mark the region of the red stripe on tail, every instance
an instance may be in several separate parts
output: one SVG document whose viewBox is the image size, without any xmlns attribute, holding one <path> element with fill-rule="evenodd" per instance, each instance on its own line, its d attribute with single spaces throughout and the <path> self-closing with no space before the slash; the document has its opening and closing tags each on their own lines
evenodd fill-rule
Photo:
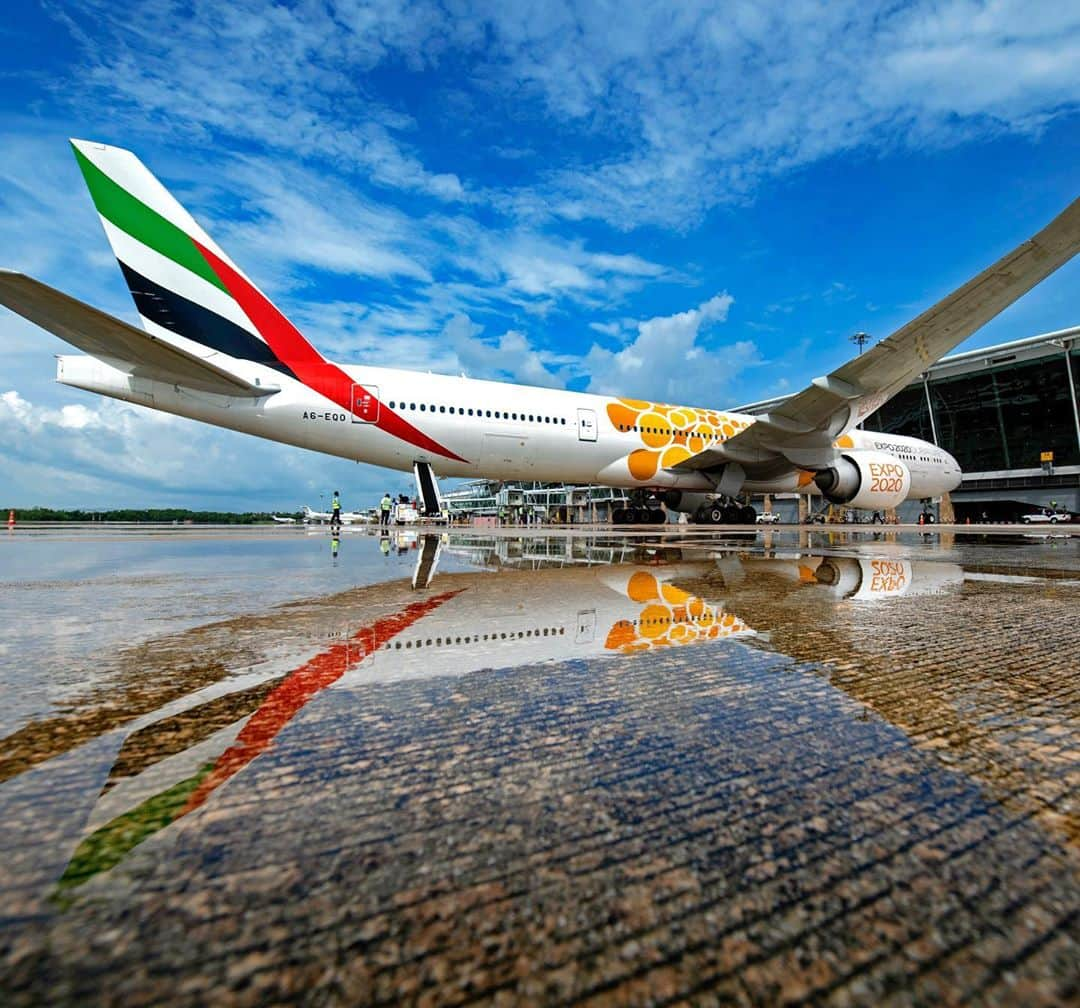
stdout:
<svg viewBox="0 0 1080 1008">
<path fill-rule="evenodd" d="M 353 380 L 337 366 L 325 360 L 277 308 L 234 269 L 198 242 L 191 240 L 278 358 L 308 387 L 339 405 L 349 413 L 353 413 L 352 396 Z M 443 446 L 390 410 L 375 397 L 371 397 L 379 406 L 378 428 L 417 447 L 455 461 L 468 461 Z"/>
</svg>

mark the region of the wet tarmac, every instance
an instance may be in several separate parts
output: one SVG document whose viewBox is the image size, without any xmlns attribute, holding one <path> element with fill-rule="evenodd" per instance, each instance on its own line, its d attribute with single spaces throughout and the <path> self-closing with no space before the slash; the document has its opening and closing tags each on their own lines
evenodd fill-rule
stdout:
<svg viewBox="0 0 1080 1008">
<path fill-rule="evenodd" d="M 0 541 L 0 691 L 0 999 L 5 1004 L 462 1004 L 466 1003 L 1067 1005 L 1080 995 L 1080 536 L 1060 534 L 763 530 L 737 533 L 672 528 L 615 532 L 345 533 L 28 529 Z"/>
</svg>

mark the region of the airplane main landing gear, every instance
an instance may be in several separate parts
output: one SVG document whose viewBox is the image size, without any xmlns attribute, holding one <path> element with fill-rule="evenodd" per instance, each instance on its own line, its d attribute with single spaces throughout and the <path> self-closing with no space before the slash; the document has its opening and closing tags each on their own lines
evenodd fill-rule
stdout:
<svg viewBox="0 0 1080 1008">
<path fill-rule="evenodd" d="M 734 501 L 724 502 L 717 500 L 711 504 L 702 507 L 695 514 L 695 521 L 702 524 L 731 525 L 745 524 L 755 525 L 757 517 L 757 511 L 750 505 L 741 505 Z"/>
<path fill-rule="evenodd" d="M 632 525 L 663 524 L 667 518 L 663 509 L 644 507 L 615 508 L 612 513 L 612 523 L 616 525 Z"/>
</svg>

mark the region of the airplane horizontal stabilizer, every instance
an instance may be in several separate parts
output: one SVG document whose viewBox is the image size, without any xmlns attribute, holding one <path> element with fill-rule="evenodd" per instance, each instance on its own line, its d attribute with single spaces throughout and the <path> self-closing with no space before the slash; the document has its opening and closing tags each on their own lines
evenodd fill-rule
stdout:
<svg viewBox="0 0 1080 1008">
<path fill-rule="evenodd" d="M 258 398 L 278 391 L 278 387 L 253 384 L 208 360 L 190 353 L 21 273 L 0 269 L 0 302 L 18 314 L 95 357 L 136 377 L 176 384 L 201 391 L 232 396 Z"/>
</svg>

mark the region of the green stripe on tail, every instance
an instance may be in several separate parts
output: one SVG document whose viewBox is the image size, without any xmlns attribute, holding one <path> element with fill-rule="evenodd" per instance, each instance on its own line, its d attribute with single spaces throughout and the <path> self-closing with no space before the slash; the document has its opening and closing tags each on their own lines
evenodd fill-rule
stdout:
<svg viewBox="0 0 1080 1008">
<path fill-rule="evenodd" d="M 228 293 L 227 289 L 196 248 L 191 238 L 181 229 L 130 194 L 101 171 L 73 145 L 75 155 L 98 212 L 112 224 L 145 245 Z"/>
</svg>

